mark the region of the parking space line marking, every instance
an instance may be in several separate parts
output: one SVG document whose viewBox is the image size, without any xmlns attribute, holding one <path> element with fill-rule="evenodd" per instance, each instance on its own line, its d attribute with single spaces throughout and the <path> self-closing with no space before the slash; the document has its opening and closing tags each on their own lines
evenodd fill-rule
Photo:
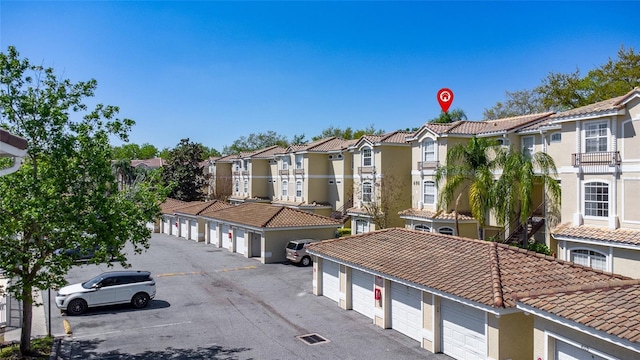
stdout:
<svg viewBox="0 0 640 360">
<path fill-rule="evenodd" d="M 201 275 L 206 273 L 204 271 L 200 271 L 198 272 L 184 272 L 172 273 L 158 274 L 155 276 L 160 277 L 176 276 L 193 275 Z"/>
<path fill-rule="evenodd" d="M 155 325 L 143 327 L 137 328 L 140 329 L 147 329 L 164 327 L 181 325 L 190 324 L 192 323 L 192 321 L 188 321 L 186 322 L 175 323 L 163 324 Z"/>
<path fill-rule="evenodd" d="M 217 270 L 216 272 L 224 272 L 235 271 L 244 270 L 257 269 L 257 266 L 251 265 L 250 266 L 238 267 L 234 268 Z"/>
<path fill-rule="evenodd" d="M 190 324 L 192 323 L 192 321 L 188 321 L 186 322 L 174 323 L 154 325 L 150 326 L 136 328 L 132 328 L 125 330 L 128 331 L 134 331 L 146 329 L 155 328 L 174 326 Z M 116 331 L 112 331 L 95 334 L 88 334 L 76 336 L 73 336 L 74 339 L 83 338 L 93 337 L 97 337 L 124 332 L 124 330 L 114 330 Z"/>
<path fill-rule="evenodd" d="M 202 271 L 197 271 L 193 272 L 185 272 L 167 273 L 154 275 L 157 277 L 184 276 L 189 275 L 203 275 L 207 273 L 208 272 Z M 258 267 L 254 265 L 248 265 L 250 266 L 237 267 L 233 268 L 221 269 L 213 271 L 214 272 L 228 272 L 233 271 L 248 270 L 257 269 Z"/>
</svg>

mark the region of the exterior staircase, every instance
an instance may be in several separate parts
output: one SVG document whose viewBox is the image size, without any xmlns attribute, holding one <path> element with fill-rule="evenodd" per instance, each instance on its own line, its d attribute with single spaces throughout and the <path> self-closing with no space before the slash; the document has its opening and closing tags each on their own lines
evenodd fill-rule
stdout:
<svg viewBox="0 0 640 360">
<path fill-rule="evenodd" d="M 330 215 L 331 218 L 338 220 L 344 223 L 348 220 L 350 216 L 346 214 L 346 210 L 352 207 L 353 207 L 353 199 L 349 199 L 341 208 L 334 210 Z"/>
<path fill-rule="evenodd" d="M 543 217 L 535 216 L 531 216 L 528 220 L 526 226 L 527 235 L 527 239 L 531 238 L 534 235 L 543 227 L 545 223 L 545 219 Z M 524 228 L 521 224 L 505 239 L 504 243 L 510 244 L 521 245 L 521 241 Z"/>
</svg>

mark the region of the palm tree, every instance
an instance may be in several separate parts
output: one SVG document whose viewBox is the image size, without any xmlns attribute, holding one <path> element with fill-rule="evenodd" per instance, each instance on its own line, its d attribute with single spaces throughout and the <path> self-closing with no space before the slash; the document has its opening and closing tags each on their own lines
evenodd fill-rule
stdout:
<svg viewBox="0 0 640 360">
<path fill-rule="evenodd" d="M 495 184 L 492 199 L 500 199 L 491 206 L 495 211 L 498 222 L 502 225 L 508 222 L 512 214 L 519 212 L 518 220 L 523 229 L 522 247 L 527 248 L 527 221 L 535 209 L 533 204 L 534 186 L 543 183 L 546 195 L 555 204 L 559 204 L 560 198 L 560 184 L 556 181 L 557 175 L 557 169 L 551 156 L 543 152 L 530 153 L 512 150 L 500 154 L 497 161 L 503 173 Z"/>
<path fill-rule="evenodd" d="M 112 162 L 112 169 L 116 178 L 118 182 L 118 190 L 122 190 L 126 186 L 130 185 L 133 181 L 135 177 L 136 169 L 132 167 L 130 160 L 126 159 L 119 159 Z"/>
<path fill-rule="evenodd" d="M 493 158 L 490 150 L 497 154 L 501 150 L 495 141 L 482 138 L 473 137 L 465 144 L 458 144 L 449 149 L 447 154 L 446 165 L 437 169 L 435 175 L 436 184 L 446 181 L 439 193 L 438 208 L 448 207 L 456 194 L 457 195 L 454 206 L 456 235 L 459 235 L 458 210 L 460 200 L 462 195 L 467 192 L 472 215 L 478 223 L 478 237 L 482 240 L 486 214 L 491 208 L 491 191 L 494 181 L 493 171 L 496 167 L 495 156 Z"/>
</svg>

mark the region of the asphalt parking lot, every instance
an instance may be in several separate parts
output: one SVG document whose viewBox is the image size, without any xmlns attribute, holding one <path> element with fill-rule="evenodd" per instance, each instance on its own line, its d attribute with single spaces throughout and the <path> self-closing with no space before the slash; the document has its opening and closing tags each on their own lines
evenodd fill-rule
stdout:
<svg viewBox="0 0 640 360">
<path fill-rule="evenodd" d="M 64 334 L 63 320 L 67 320 L 73 333 L 63 342 L 65 358 L 76 359 L 307 359 L 451 359 L 443 354 L 433 354 L 421 348 L 417 342 L 395 331 L 382 329 L 372 324 L 370 320 L 355 312 L 342 310 L 331 300 L 313 295 L 311 289 L 312 267 L 304 268 L 289 264 L 263 264 L 212 246 L 162 234 L 153 234 L 150 249 L 142 254 L 129 256 L 133 270 L 151 270 L 157 284 L 157 296 L 146 309 L 135 310 L 128 306 L 118 306 L 93 309 L 80 316 L 68 316 L 60 314 L 52 303 L 52 334 Z M 68 276 L 69 283 L 82 282 L 104 271 L 123 269 L 117 263 L 110 267 L 106 265 L 82 265 L 73 269 Z M 327 340 L 310 346 L 299 339 L 301 335 L 316 334 Z"/>
</svg>

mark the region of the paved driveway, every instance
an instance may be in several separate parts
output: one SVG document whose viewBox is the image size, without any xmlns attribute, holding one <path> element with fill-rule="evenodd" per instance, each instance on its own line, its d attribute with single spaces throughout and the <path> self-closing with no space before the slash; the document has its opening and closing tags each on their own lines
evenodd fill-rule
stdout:
<svg viewBox="0 0 640 360">
<path fill-rule="evenodd" d="M 332 359 L 451 359 L 443 354 L 432 354 L 421 348 L 417 342 L 392 330 L 385 330 L 373 325 L 370 320 L 357 313 L 340 309 L 337 304 L 323 297 L 314 296 L 311 291 L 312 267 L 303 268 L 287 264 L 264 264 L 211 246 L 162 234 L 154 234 L 148 251 L 140 255 L 131 256 L 132 269 L 150 270 L 157 282 L 157 296 L 147 309 L 134 310 L 127 306 L 106 307 L 92 310 L 81 316 L 61 316 L 57 310 L 52 313 L 52 333 L 64 334 L 63 318 L 71 325 L 74 334 L 62 345 L 67 358 L 80 359 Z M 103 271 L 122 269 L 118 264 L 110 269 L 106 266 L 84 265 L 73 269 L 68 276 L 69 283 L 83 281 Z M 297 337 L 305 334 L 317 334 L 329 341 L 313 345 L 306 344 Z"/>
</svg>

